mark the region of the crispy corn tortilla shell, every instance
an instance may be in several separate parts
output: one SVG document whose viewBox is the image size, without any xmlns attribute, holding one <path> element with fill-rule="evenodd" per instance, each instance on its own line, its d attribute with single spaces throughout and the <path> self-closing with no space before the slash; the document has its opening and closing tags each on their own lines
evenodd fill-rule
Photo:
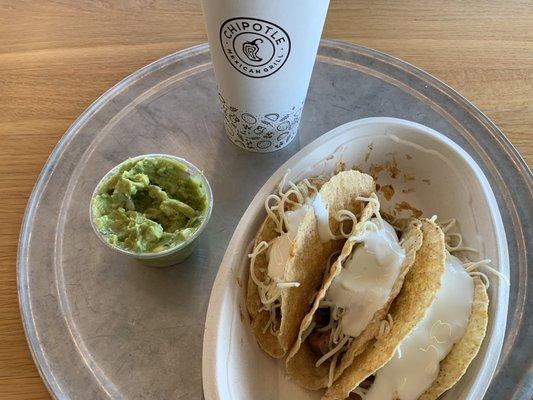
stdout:
<svg viewBox="0 0 533 400">
<path fill-rule="evenodd" d="M 333 265 L 320 290 L 316 297 L 311 310 L 302 321 L 298 337 L 286 361 L 287 371 L 290 377 L 301 386 L 314 391 L 328 386 L 330 362 L 326 362 L 318 367 L 315 366 L 320 357 L 313 352 L 308 342 L 303 337 L 311 324 L 320 302 L 324 297 L 334 278 L 340 271 L 344 262 L 351 254 L 356 243 L 348 240 L 343 247 L 341 254 Z M 405 252 L 406 256 L 397 279 L 394 284 L 387 302 L 383 307 L 375 313 L 370 323 L 352 343 L 339 362 L 334 372 L 334 378 L 338 377 L 353 361 L 355 357 L 363 351 L 371 340 L 378 334 L 381 322 L 386 316 L 393 300 L 399 293 L 406 275 L 415 260 L 416 254 L 422 243 L 421 221 L 412 218 L 406 226 L 402 236 L 401 245 Z M 364 229 L 364 222 L 372 217 L 372 208 L 368 203 L 355 229 L 355 234 L 360 235 Z"/>
<path fill-rule="evenodd" d="M 478 352 L 485 336 L 488 323 L 488 312 L 489 298 L 485 286 L 479 277 L 474 276 L 474 296 L 471 313 L 464 336 L 454 345 L 449 353 L 441 362 L 438 376 L 429 389 L 427 389 L 417 400 L 436 400 L 446 391 L 452 388 L 462 377 Z"/>
<path fill-rule="evenodd" d="M 260 298 L 257 287 L 249 275 L 247 289 L 246 303 L 250 319 L 252 330 L 261 348 L 272 357 L 277 358 L 281 358 L 285 355 L 285 351 L 281 346 L 281 344 L 276 335 L 272 335 L 268 329 L 265 333 L 264 328 L 269 319 L 269 312 L 262 309 L 263 305 Z M 267 217 L 261 226 L 254 241 L 254 247 L 258 245 L 261 241 L 269 242 L 279 236 L 275 229 L 276 225 L 272 218 Z M 266 251 L 256 256 L 255 265 L 255 270 L 256 274 L 261 281 L 265 281 L 267 273 L 268 261 Z M 318 178 L 310 178 L 309 180 L 319 191 L 326 181 Z"/>
<path fill-rule="evenodd" d="M 390 360 L 401 342 L 416 326 L 424 317 L 427 311 L 435 299 L 440 287 L 445 268 L 445 245 L 443 232 L 436 224 L 428 220 L 424 219 L 422 223 L 423 240 L 412 267 L 406 275 L 402 289 L 392 304 L 389 311 L 393 320 L 393 325 L 387 335 L 370 343 L 361 354 L 356 357 L 351 365 L 343 371 L 341 375 L 326 392 L 322 400 L 343 400 L 363 381 L 378 370 Z"/>
<path fill-rule="evenodd" d="M 419 400 L 435 400 L 442 394 L 456 384 L 464 374 L 470 364 L 477 354 L 485 336 L 488 323 L 488 312 L 489 298 L 485 287 L 479 277 L 474 276 L 474 298 L 470 318 L 464 335 L 452 348 L 451 352 L 440 362 L 440 370 L 437 379 L 433 382 L 432 386 L 428 389 L 420 396 Z"/>
<path fill-rule="evenodd" d="M 246 303 L 250 317 L 252 329 L 261 348 L 272 357 L 282 358 L 294 342 L 302 319 L 307 312 L 311 301 L 322 282 L 327 257 L 334 251 L 340 248 L 343 242 L 332 240 L 322 244 L 318 233 L 317 222 L 313 208 L 309 209 L 299 227 L 292 246 L 290 256 L 285 267 L 284 282 L 299 282 L 300 286 L 296 288 L 288 288 L 281 291 L 281 306 L 279 326 L 279 332 L 275 336 L 268 330 L 263 333 L 263 329 L 269 319 L 269 312 L 263 309 L 256 284 L 249 277 L 248 282 Z M 361 196 L 366 197 L 375 191 L 375 184 L 373 179 L 368 175 L 355 171 L 344 171 L 334 176 L 320 187 L 319 191 L 325 205 L 329 210 L 331 232 L 338 232 L 339 224 L 332 216 L 338 211 L 344 209 L 356 212 L 361 208 L 361 202 L 355 199 Z M 273 221 L 267 216 L 257 235 L 254 246 L 263 241 L 269 241 L 278 236 Z M 266 279 L 266 270 L 269 264 L 266 251 L 256 257 L 255 266 L 258 278 L 262 280 Z"/>
<path fill-rule="evenodd" d="M 316 390 L 323 387 L 324 376 L 328 375 L 328 366 L 324 364 L 315 369 L 317 358 L 308 345 L 301 348 L 302 343 L 304 339 L 303 335 L 312 323 L 313 317 L 318 308 L 320 302 L 325 296 L 326 291 L 336 274 L 332 273 L 340 268 L 340 264 L 351 254 L 343 249 L 337 260 L 331 267 L 330 273 L 326 277 L 313 302 L 312 307 L 308 314 L 302 320 L 296 341 L 289 354 L 286 361 L 287 372 L 290 377 L 301 386 L 311 390 Z M 373 212 L 371 204 L 367 204 L 363 210 L 358 223 L 354 229 L 355 234 L 360 233 L 363 229 L 364 222 L 368 221 L 371 217 Z M 303 368 L 311 364 L 313 368 Z"/>
<path fill-rule="evenodd" d="M 257 286 L 249 276 L 247 288 L 246 302 L 251 324 L 252 330 L 261 348 L 267 353 L 275 358 L 282 358 L 285 354 L 285 350 L 282 348 L 277 336 L 272 335 L 270 331 L 262 332 L 269 319 L 269 312 L 262 309 L 263 305 L 260 298 Z M 275 229 L 276 225 L 272 219 L 267 217 L 261 226 L 254 241 L 254 247 L 258 245 L 261 241 L 269 242 L 279 236 Z M 261 281 L 265 281 L 267 273 L 268 261 L 266 251 L 256 257 L 255 264 L 255 270 L 256 274 Z M 309 178 L 310 183 L 320 190 L 326 181 L 325 179 L 317 178 Z M 297 184 L 300 188 L 302 183 Z M 291 204 L 288 209 L 292 209 Z"/>
<path fill-rule="evenodd" d="M 417 251 L 420 249 L 423 238 L 420 220 L 415 219 L 411 219 L 403 232 L 401 246 L 405 252 L 405 258 L 402 264 L 400 272 L 392 288 L 387 302 L 384 307 L 377 311 L 369 324 L 361 334 L 354 340 L 344 356 L 342 357 L 341 362 L 335 372 L 335 380 L 353 362 L 354 358 L 364 350 L 370 341 L 378 335 L 381 321 L 385 319 L 392 302 L 400 292 L 406 275 L 414 263 Z"/>
<path fill-rule="evenodd" d="M 279 358 L 283 357 L 285 353 L 280 344 L 277 337 L 271 334 L 270 331 L 263 332 L 263 328 L 267 323 L 269 319 L 269 312 L 262 309 L 262 304 L 257 286 L 249 276 L 247 287 L 246 305 L 250 316 L 250 321 L 252 330 L 261 348 L 271 356 L 275 358 Z M 254 247 L 262 241 L 268 242 L 278 236 L 275 230 L 275 224 L 272 219 L 268 218 L 263 222 L 254 242 Z M 265 273 L 261 272 L 262 269 L 267 268 L 268 264 L 267 258 L 264 252 L 256 257 L 255 263 L 256 273 L 259 279 L 263 280 L 265 277 Z"/>
</svg>

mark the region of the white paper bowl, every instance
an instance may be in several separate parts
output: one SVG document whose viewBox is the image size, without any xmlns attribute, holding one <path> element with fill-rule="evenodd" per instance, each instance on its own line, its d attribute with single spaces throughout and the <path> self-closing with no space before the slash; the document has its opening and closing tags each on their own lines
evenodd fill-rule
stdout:
<svg viewBox="0 0 533 400">
<path fill-rule="evenodd" d="M 334 129 L 304 148 L 283 165 L 265 184 L 256 195 L 240 221 L 226 252 L 212 290 L 207 316 L 203 350 L 203 386 L 206 399 L 288 399 L 292 400 L 320 398 L 321 392 L 311 392 L 301 389 L 285 378 L 284 363 L 271 358 L 260 350 L 250 330 L 244 299 L 248 269 L 247 251 L 265 215 L 263 204 L 265 197 L 272 192 L 285 173 L 290 170 L 289 179 L 296 180 L 308 176 L 331 172 L 340 161 L 345 162 L 347 169 L 354 165 L 367 167 L 371 164 L 382 164 L 394 158 L 400 171 L 396 179 L 390 178 L 386 172 L 379 174 L 378 184 L 393 183 L 395 194 L 389 202 L 380 197 L 384 209 L 404 200 L 424 212 L 424 216 L 438 215 L 439 219 L 457 218 L 466 244 L 479 249 L 481 257 L 493 259 L 492 265 L 509 276 L 508 254 L 505 233 L 495 197 L 485 176 L 471 157 L 450 139 L 427 127 L 413 122 L 391 118 L 369 118 L 351 122 Z M 442 398 L 450 400 L 481 400 L 497 365 L 505 331 L 509 289 L 506 283 L 491 276 L 489 322 L 487 334 L 480 352 L 460 382 Z"/>
</svg>

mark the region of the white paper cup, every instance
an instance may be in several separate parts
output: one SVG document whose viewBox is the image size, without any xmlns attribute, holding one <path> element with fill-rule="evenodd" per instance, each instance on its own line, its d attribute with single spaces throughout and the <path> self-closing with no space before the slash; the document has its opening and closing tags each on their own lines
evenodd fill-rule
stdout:
<svg viewBox="0 0 533 400">
<path fill-rule="evenodd" d="M 202 0 L 210 47 L 224 119 L 226 133 L 232 142 L 243 149 L 258 152 L 271 152 L 282 148 L 292 141 L 296 135 L 328 7 L 330 0 Z"/>
</svg>

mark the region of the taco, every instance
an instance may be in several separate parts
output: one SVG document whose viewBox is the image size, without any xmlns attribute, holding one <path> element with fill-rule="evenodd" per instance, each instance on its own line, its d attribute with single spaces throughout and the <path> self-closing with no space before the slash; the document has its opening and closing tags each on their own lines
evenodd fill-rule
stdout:
<svg viewBox="0 0 533 400">
<path fill-rule="evenodd" d="M 373 218 L 358 222 L 346 241 L 340 254 L 328 273 L 315 299 L 311 310 L 302 321 L 298 337 L 287 358 L 286 365 L 288 374 L 296 383 L 308 389 L 315 390 L 331 386 L 333 380 L 341 374 L 380 332 L 384 320 L 386 320 L 390 305 L 401 289 L 405 277 L 415 260 L 416 254 L 422 244 L 422 224 L 420 220 L 412 219 L 405 223 L 400 241 L 392 225 L 380 218 L 378 198 L 373 194 L 368 200 L 372 208 Z"/>
<path fill-rule="evenodd" d="M 461 261 L 447 252 L 443 233 L 432 221 L 426 220 L 423 224 L 424 241 L 413 266 L 407 275 L 402 290 L 392 305 L 390 311 L 393 322 L 387 335 L 377 339 L 373 345 L 367 347 L 341 375 L 327 391 L 323 400 L 345 399 L 353 391 L 366 400 L 434 400 L 451 387 L 460 379 L 477 353 L 485 335 L 488 319 L 488 298 L 485 286 L 479 276 L 470 276 Z"/>
<path fill-rule="evenodd" d="M 371 176 L 355 171 L 344 171 L 330 178 L 320 177 L 305 179 L 297 184 L 290 182 L 286 185 L 283 179 L 279 187 L 278 192 L 267 197 L 265 207 L 268 215 L 257 234 L 250 257 L 250 267 L 246 298 L 247 307 L 250 318 L 252 330 L 261 348 L 272 357 L 282 358 L 294 342 L 302 319 L 308 311 L 311 303 L 323 280 L 325 267 L 328 256 L 342 246 L 342 235 L 331 233 L 338 232 L 343 212 L 360 219 L 370 213 L 364 211 L 365 203 L 357 198 L 368 196 L 375 191 L 375 184 Z"/>
</svg>

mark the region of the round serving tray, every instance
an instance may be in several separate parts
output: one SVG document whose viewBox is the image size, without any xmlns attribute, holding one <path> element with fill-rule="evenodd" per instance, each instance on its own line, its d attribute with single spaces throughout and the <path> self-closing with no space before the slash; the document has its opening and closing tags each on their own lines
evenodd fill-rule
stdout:
<svg viewBox="0 0 533 400">
<path fill-rule="evenodd" d="M 41 174 L 30 199 L 21 232 L 18 259 L 19 298 L 24 327 L 35 362 L 51 394 L 58 399 L 161 398 L 202 399 L 201 364 L 204 321 L 212 283 L 232 232 L 254 194 L 278 167 L 302 147 L 333 127 L 355 119 L 373 116 L 391 116 L 415 121 L 440 131 L 464 148 L 479 164 L 492 185 L 506 229 L 511 269 L 511 288 L 507 332 L 499 366 L 485 399 L 529 399 L 533 391 L 532 360 L 532 297 L 525 295 L 532 287 L 528 271 L 527 243 L 533 243 L 532 215 L 533 189 L 531 171 L 499 129 L 467 100 L 441 82 L 409 64 L 373 50 L 335 41 L 322 41 L 304 111 L 299 138 L 283 150 L 269 154 L 246 153 L 233 145 L 225 137 L 208 45 L 202 45 L 167 56 L 134 73 L 104 94 L 80 116 L 57 145 Z M 166 269 L 146 268 L 103 247 L 92 231 L 88 217 L 89 198 L 98 180 L 112 167 L 127 157 L 145 153 L 168 153 L 186 158 L 204 171 L 211 184 L 215 201 L 212 218 L 195 253 L 185 263 Z"/>
</svg>

